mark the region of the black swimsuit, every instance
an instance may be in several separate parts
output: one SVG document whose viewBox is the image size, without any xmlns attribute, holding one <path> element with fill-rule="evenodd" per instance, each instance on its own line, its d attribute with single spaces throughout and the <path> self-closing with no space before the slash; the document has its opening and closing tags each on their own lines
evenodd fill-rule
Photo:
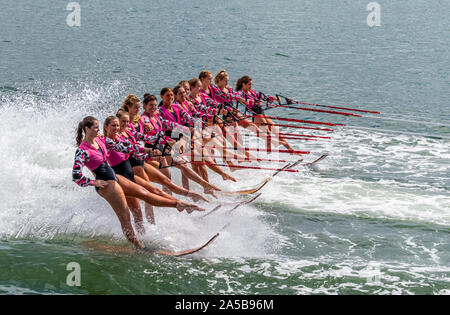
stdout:
<svg viewBox="0 0 450 315">
<path fill-rule="evenodd" d="M 105 161 L 95 170 L 93 172 L 96 178 L 96 179 L 105 181 L 112 180 L 118 182 L 118 180 L 114 171 L 109 164 Z M 100 147 L 98 150 L 103 154 L 104 154 Z M 96 187 L 95 188 L 98 193 L 99 189 L 100 188 Z"/>
<path fill-rule="evenodd" d="M 265 115 L 265 112 L 263 108 L 259 105 L 255 105 L 251 108 L 252 109 L 250 110 L 254 112 L 254 116 L 259 115 Z M 256 117 L 253 117 L 252 120 L 254 122 Z"/>
<path fill-rule="evenodd" d="M 129 161 L 131 165 L 131 167 L 140 166 L 144 168 L 145 170 L 145 165 L 144 160 L 140 160 L 135 158 L 132 156 L 130 156 L 129 159 Z M 144 147 L 147 147 L 147 144 L 146 141 Z M 138 127 L 139 128 L 139 124 L 137 128 L 135 125 L 136 131 Z"/>
<path fill-rule="evenodd" d="M 122 175 L 123 176 L 133 182 L 135 182 L 134 173 L 131 165 L 129 159 L 126 160 L 117 165 L 112 167 L 116 174 Z"/>
</svg>

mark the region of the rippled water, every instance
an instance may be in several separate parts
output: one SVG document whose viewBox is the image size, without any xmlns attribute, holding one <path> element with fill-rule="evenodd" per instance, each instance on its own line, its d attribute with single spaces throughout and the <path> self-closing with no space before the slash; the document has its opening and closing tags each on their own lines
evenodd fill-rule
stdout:
<svg viewBox="0 0 450 315">
<path fill-rule="evenodd" d="M 31 3 L 16 1 L 8 3 L 0 12 L 0 109 L 4 126 L 0 139 L 4 155 L 0 167 L 0 293 L 182 294 L 449 294 L 450 277 L 450 179 L 449 34 L 449 4 L 438 1 L 400 1 L 381 3 L 381 27 L 369 28 L 366 23 L 366 1 L 358 1 L 183 1 L 134 1 L 110 3 L 81 1 L 81 27 L 69 27 L 66 23 L 66 3 L 48 0 Z M 232 83 L 243 74 L 251 75 L 256 89 L 273 94 L 280 92 L 298 100 L 378 110 L 383 114 L 354 118 L 291 110 L 270 110 L 270 115 L 348 124 L 332 133 L 285 128 L 285 132 L 332 136 L 332 140 L 309 141 L 291 140 L 297 150 L 309 150 L 308 162 L 326 152 L 330 155 L 313 169 L 299 167 L 300 173 L 284 173 L 274 178 L 255 202 L 227 215 L 224 209 L 205 219 L 168 209 L 156 209 L 157 227 L 148 227 L 144 242 L 151 246 L 177 250 L 199 245 L 230 222 L 215 242 L 197 254 L 180 259 L 129 253 L 113 211 L 92 189 L 82 189 L 72 183 L 70 176 L 74 151 L 74 130 L 79 120 L 90 113 L 101 120 L 115 112 L 127 94 L 158 93 L 160 88 L 197 75 L 203 68 L 215 72 L 223 67 L 229 72 Z M 233 173 L 239 182 L 232 186 L 211 174 L 212 182 L 227 190 L 254 187 L 272 172 L 241 170 Z M 81 265 L 81 287 L 66 286 L 67 264 L 74 261 Z M 115 250 L 90 250 L 90 244 L 100 248 L 113 245 Z M 205 206 L 210 209 L 220 202 L 236 202 L 232 197 Z M 175 181 L 180 182 L 179 174 L 174 170 Z M 263 164 L 269 168 L 282 164 Z"/>
</svg>

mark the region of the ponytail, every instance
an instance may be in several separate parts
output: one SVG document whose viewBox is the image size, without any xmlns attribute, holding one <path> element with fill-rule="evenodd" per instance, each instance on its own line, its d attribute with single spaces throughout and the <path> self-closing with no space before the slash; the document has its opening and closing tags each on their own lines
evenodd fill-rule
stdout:
<svg viewBox="0 0 450 315">
<path fill-rule="evenodd" d="M 76 146 L 80 146 L 81 142 L 82 142 L 83 134 L 83 127 L 82 122 L 79 122 L 78 127 L 76 131 Z"/>
<path fill-rule="evenodd" d="M 83 118 L 83 120 L 79 122 L 76 132 L 76 145 L 79 146 L 80 146 L 81 143 L 83 138 L 83 133 L 85 133 L 85 129 L 86 127 L 91 128 L 97 119 L 91 116 L 86 116 L 88 117 Z"/>
<path fill-rule="evenodd" d="M 215 76 L 214 81 L 217 86 L 219 82 L 227 77 L 228 77 L 228 75 L 226 71 L 227 70 L 220 70 Z"/>
</svg>

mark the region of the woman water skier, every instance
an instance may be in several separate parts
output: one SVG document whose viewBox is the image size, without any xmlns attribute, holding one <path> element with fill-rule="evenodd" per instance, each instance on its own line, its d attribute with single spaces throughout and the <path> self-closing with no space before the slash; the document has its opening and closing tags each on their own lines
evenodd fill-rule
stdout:
<svg viewBox="0 0 450 315">
<path fill-rule="evenodd" d="M 241 98 L 239 93 L 235 91 L 228 85 L 229 81 L 229 77 L 228 73 L 224 70 L 220 70 L 216 75 L 214 79 L 215 85 L 211 84 L 209 88 L 214 96 L 215 100 L 220 103 L 233 105 L 233 101 L 246 101 Z M 239 112 L 236 107 L 235 115 L 237 119 L 237 124 L 242 127 L 256 133 L 256 135 L 267 141 L 267 136 L 260 129 L 257 125 L 249 120 Z M 242 139 L 239 131 L 236 127 L 237 131 L 235 137 L 239 143 L 242 143 Z"/>
<path fill-rule="evenodd" d="M 209 200 L 205 198 L 201 195 L 197 193 L 191 191 L 179 186 L 174 183 L 168 178 L 158 170 L 151 165 L 141 160 L 137 160 L 137 164 L 133 165 L 132 159 L 135 160 L 131 155 L 129 158 L 132 165 L 135 175 L 147 181 L 151 181 L 160 184 L 164 187 L 177 194 L 185 196 L 192 198 L 194 202 L 201 200 L 208 202 Z M 119 119 L 120 129 L 119 131 L 120 135 L 132 143 L 135 143 L 146 136 L 130 128 L 129 121 L 130 123 L 129 114 L 126 112 L 122 111 L 117 114 Z M 140 161 L 144 162 L 141 165 Z"/>
<path fill-rule="evenodd" d="M 76 141 L 77 147 L 72 174 L 73 181 L 82 187 L 94 186 L 97 191 L 111 206 L 115 212 L 120 222 L 123 233 L 129 242 L 139 249 L 145 248 L 138 239 L 131 224 L 129 209 L 126 200 L 126 196 L 137 197 L 155 205 L 161 206 L 176 207 L 179 212 L 185 210 L 190 213 L 194 210 L 204 211 L 205 210 L 195 205 L 179 201 L 162 202 L 159 198 L 152 199 L 153 196 L 142 187 L 115 173 L 107 161 L 108 151 L 111 149 L 133 154 L 138 152 L 145 157 L 149 157 L 132 147 L 130 143 L 111 143 L 108 139 L 99 136 L 99 124 L 97 119 L 91 116 L 86 116 L 78 125 L 76 133 Z M 83 175 L 82 169 L 85 166 L 94 173 L 96 179 L 94 180 L 88 178 Z"/>
<path fill-rule="evenodd" d="M 197 118 L 201 118 L 201 122 L 204 127 L 207 121 L 212 121 L 213 115 L 209 115 L 202 111 L 198 111 L 191 102 L 187 100 L 187 94 L 183 86 L 178 85 L 174 88 L 175 98 L 176 96 L 175 103 L 183 106 L 188 112 L 192 116 Z M 247 152 L 245 156 L 232 152 L 229 150 L 225 149 L 221 151 L 222 157 L 228 164 L 232 168 L 233 164 L 227 160 L 231 157 L 238 160 L 238 161 L 242 161 L 246 159 L 249 159 L 251 155 Z M 220 147 L 222 145 L 219 140 L 220 137 L 216 137 L 214 138 L 208 138 L 207 141 L 211 144 L 216 145 Z"/>
<path fill-rule="evenodd" d="M 156 97 L 148 94 L 144 100 L 144 112 L 141 116 L 141 120 L 144 126 L 144 132 L 151 135 L 163 131 L 167 130 L 171 130 L 177 126 L 174 123 L 161 118 L 158 112 L 158 107 Z M 186 166 L 184 161 L 178 158 L 174 162 L 171 156 L 166 157 L 168 164 L 173 165 L 179 169 L 187 178 L 196 182 L 201 185 L 204 189 L 204 193 L 212 195 L 217 198 L 214 191 L 219 191 L 221 190 L 207 181 L 206 181 L 196 173 L 190 169 Z"/>
<path fill-rule="evenodd" d="M 127 154 L 120 152 L 111 151 L 106 159 L 117 175 L 120 175 L 137 184 L 143 187 L 148 191 L 152 193 L 163 197 L 170 200 L 177 200 L 170 195 L 166 194 L 161 190 L 155 187 L 145 180 L 140 177 L 136 177 L 131 163 L 131 159 L 138 161 L 144 161 L 135 158 L 129 154 Z M 127 141 L 134 145 L 138 145 L 133 136 L 131 141 L 122 134 L 119 133 L 120 129 L 120 125 L 119 118 L 115 116 L 110 116 L 104 121 L 103 128 L 105 137 L 117 142 L 120 141 Z M 134 197 L 127 197 L 127 203 L 136 220 L 140 221 L 139 228 L 143 229 L 142 220 L 142 214 L 139 200 Z M 146 201 L 145 206 L 146 217 L 150 224 L 155 224 L 154 214 L 152 205 Z M 153 139 L 149 137 L 144 139 L 150 143 Z"/>
<path fill-rule="evenodd" d="M 182 86 L 185 89 L 187 97 L 190 93 L 190 86 L 188 81 L 187 80 L 183 80 L 178 83 L 178 86 Z"/>
<path fill-rule="evenodd" d="M 214 79 L 215 85 L 211 84 L 209 88 L 214 96 L 214 101 L 224 104 L 232 104 L 233 101 L 238 100 L 242 100 L 238 92 L 235 91 L 228 85 L 229 81 L 229 77 L 228 73 L 224 70 L 220 70 L 216 75 Z M 249 128 L 256 132 L 260 131 L 257 125 L 249 120 L 238 112 L 237 111 L 236 115 L 238 119 L 238 124 L 244 128 Z"/>
<path fill-rule="evenodd" d="M 214 92 L 210 87 L 212 83 L 212 79 L 213 77 L 211 72 L 206 70 L 202 71 L 201 71 L 198 77 L 202 85 L 201 92 L 209 97 L 214 100 L 215 98 Z"/>
<path fill-rule="evenodd" d="M 187 91 L 186 86 L 190 86 L 188 81 L 182 81 L 181 84 L 177 85 L 173 90 L 175 97 L 174 103 L 178 105 L 184 109 L 188 114 L 194 118 L 200 119 L 197 124 L 204 126 L 207 122 L 209 120 L 213 118 L 213 115 L 206 113 L 202 111 L 198 111 L 194 106 L 187 98 L 190 91 L 190 87 Z"/>
<path fill-rule="evenodd" d="M 169 88 L 163 88 L 161 91 L 161 95 L 162 101 L 159 107 L 160 116 L 165 119 L 174 123 L 178 125 L 188 124 L 193 132 L 193 124 L 195 123 L 195 119 L 186 111 L 179 105 L 174 103 L 174 95 L 173 91 Z M 236 179 L 225 172 L 221 168 L 216 165 L 215 161 L 202 152 L 195 152 L 195 145 L 193 153 L 198 156 L 205 160 L 207 166 L 212 170 L 222 176 L 223 180 L 231 180 L 236 182 Z M 194 139 L 194 141 L 201 141 L 202 139 Z M 207 176 L 206 178 L 202 176 L 203 179 L 207 180 Z"/>
<path fill-rule="evenodd" d="M 189 97 L 189 101 L 191 101 L 196 109 L 213 115 L 216 117 L 220 114 L 222 115 L 226 115 L 230 112 L 227 109 L 233 110 L 228 106 L 225 107 L 215 101 L 205 94 L 201 92 L 202 87 L 200 79 L 194 78 L 189 81 L 191 91 Z M 217 137 L 216 141 L 221 142 L 223 147 L 225 147 L 225 140 L 232 142 L 233 147 L 238 150 L 238 152 L 245 154 L 246 159 L 250 159 L 255 158 L 238 142 L 234 141 L 234 136 L 232 141 L 224 136 L 224 132 L 226 133 L 225 125 L 224 120 L 219 118 L 219 122 L 215 119 L 207 122 L 213 126 L 213 132 Z M 241 159 L 238 161 L 242 161 Z"/>
<path fill-rule="evenodd" d="M 207 175 L 205 165 L 206 165 L 212 170 L 222 176 L 223 180 L 229 180 L 236 181 L 233 177 L 223 171 L 220 167 L 216 165 L 215 159 L 208 155 L 207 149 L 202 146 L 209 142 L 210 145 L 222 146 L 217 136 L 212 138 L 208 132 L 206 137 L 203 137 L 203 134 L 195 137 L 194 141 L 199 141 L 201 142 L 199 146 L 194 146 L 191 152 L 191 161 L 195 158 L 199 158 L 206 163 L 204 164 L 198 163 L 192 164 L 192 168 L 206 180 L 207 180 Z M 183 110 L 192 118 L 189 118 L 190 122 L 195 121 L 195 118 L 200 119 L 197 124 L 197 127 L 205 127 L 207 120 L 212 118 L 212 115 L 209 115 L 204 112 L 199 112 L 186 98 L 187 94 L 182 86 L 179 85 L 174 88 L 174 93 L 176 90 L 176 99 L 172 105 L 177 106 L 182 110 Z M 223 160 L 229 165 L 231 170 L 234 166 L 230 159 L 233 158 L 243 160 L 247 157 L 244 156 L 226 149 L 221 150 Z M 171 115 L 166 115 L 168 120 L 172 119 Z"/>
<path fill-rule="evenodd" d="M 273 133 L 282 145 L 284 146 L 291 152 L 295 151 L 289 144 L 281 135 L 278 127 L 274 126 L 273 121 L 265 116 L 264 111 L 260 104 L 261 100 L 267 102 L 271 102 L 276 99 L 272 96 L 267 96 L 262 93 L 254 91 L 252 88 L 252 78 L 248 76 L 243 76 L 237 80 L 236 85 L 236 90 L 239 94 L 241 98 L 240 100 L 245 106 L 252 114 L 254 123 L 259 126 L 264 126 L 267 131 L 267 147 L 270 148 L 270 133 Z"/>
<path fill-rule="evenodd" d="M 211 99 L 218 104 L 222 108 L 226 109 L 226 114 L 221 117 L 222 124 L 220 125 L 222 129 L 224 135 L 226 136 L 228 131 L 230 130 L 229 126 L 233 126 L 232 130 L 234 141 L 234 147 L 237 147 L 237 143 L 242 144 L 242 139 L 239 139 L 239 134 L 240 134 L 237 121 L 241 118 L 237 116 L 239 114 L 232 108 L 232 103 L 228 102 L 224 102 L 223 100 L 218 100 L 219 98 L 217 94 L 218 90 L 212 83 L 212 73 L 209 71 L 201 71 L 199 75 L 199 79 L 202 87 L 200 91 L 201 93 Z M 240 142 L 237 140 L 241 140 Z"/>
<path fill-rule="evenodd" d="M 175 101 L 173 101 L 184 109 L 193 117 L 200 119 L 200 124 L 206 127 L 207 121 L 212 121 L 213 115 L 206 113 L 206 110 L 202 111 L 198 111 L 191 102 L 187 100 L 187 96 L 189 95 L 190 91 L 190 86 L 188 81 L 183 80 L 173 89 L 175 96 Z M 191 168 L 205 180 L 209 182 L 207 170 L 205 164 L 191 164 Z M 194 156 L 198 157 L 203 155 L 204 150 L 202 142 L 200 146 L 195 146 L 190 150 L 194 155 L 193 157 L 191 154 L 191 161 L 194 160 Z M 185 181 L 185 179 L 183 176 L 183 187 L 189 187 L 189 183 Z M 200 137 L 199 133 L 194 132 L 194 137 Z M 203 131 L 201 137 L 203 140 Z"/>
</svg>

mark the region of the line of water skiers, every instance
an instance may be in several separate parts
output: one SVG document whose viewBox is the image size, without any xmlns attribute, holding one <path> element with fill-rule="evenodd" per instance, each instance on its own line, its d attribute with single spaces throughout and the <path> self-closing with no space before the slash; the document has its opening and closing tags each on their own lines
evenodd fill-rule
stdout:
<svg viewBox="0 0 450 315">
<path fill-rule="evenodd" d="M 140 199 L 145 202 L 145 217 L 151 224 L 155 224 L 153 206 L 175 208 L 179 211 L 205 211 L 201 206 L 176 199 L 171 193 L 189 197 L 195 202 L 202 201 L 208 202 L 207 198 L 189 189 L 189 180 L 194 181 L 203 187 L 205 193 L 217 198 L 217 194 L 221 189 L 210 183 L 208 177 L 208 168 L 222 176 L 223 180 L 237 181 L 234 177 L 227 173 L 216 163 L 214 145 L 232 172 L 234 165 L 231 160 L 235 159 L 241 162 L 256 159 L 242 145 L 242 138 L 239 132 L 239 127 L 246 128 L 265 140 L 267 147 L 280 144 L 293 152 L 293 148 L 280 136 L 278 128 L 264 114 L 261 102 L 273 102 L 275 98 L 253 90 L 250 76 L 244 76 L 237 80 L 235 91 L 228 85 L 229 77 L 225 70 L 221 70 L 216 75 L 212 84 L 212 72 L 202 71 L 199 76 L 188 81 L 182 81 L 173 89 L 166 87 L 161 90 L 161 101 L 158 105 L 157 96 L 145 94 L 142 102 L 144 112 L 141 114 L 141 100 L 134 95 L 128 95 L 115 116 L 108 116 L 103 124 L 103 135 L 100 134 L 100 126 L 98 120 L 91 116 L 85 117 L 78 125 L 76 136 L 77 147 L 72 175 L 73 181 L 82 187 L 94 186 L 98 193 L 111 205 L 119 220 L 125 237 L 138 249 L 146 248 L 136 235 L 131 222 L 130 211 L 133 216 L 137 234 L 145 234 Z M 170 167 L 177 167 L 182 173 L 182 187 L 171 181 Z M 81 171 L 85 166 L 95 175 L 95 179 L 87 178 Z M 245 115 L 234 104 L 239 104 L 252 115 Z M 225 149 L 227 140 L 236 150 Z M 151 182 L 160 184 L 163 189 L 154 186 Z"/>
</svg>

